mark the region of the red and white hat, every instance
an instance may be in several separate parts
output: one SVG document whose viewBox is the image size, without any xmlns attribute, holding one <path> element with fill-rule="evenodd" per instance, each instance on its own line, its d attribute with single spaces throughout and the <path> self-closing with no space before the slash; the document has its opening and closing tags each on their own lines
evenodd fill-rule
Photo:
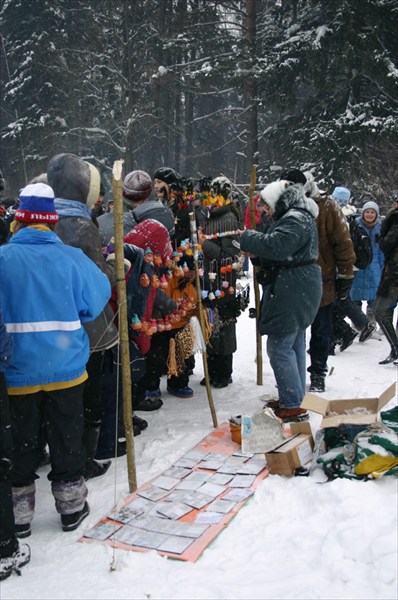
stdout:
<svg viewBox="0 0 398 600">
<path fill-rule="evenodd" d="M 54 193 L 51 187 L 42 183 L 37 183 L 28 185 L 22 189 L 19 195 L 20 204 L 14 216 L 15 221 L 27 223 L 57 223 L 59 218 L 54 206 Z"/>
<path fill-rule="evenodd" d="M 126 243 L 134 245 L 145 250 L 150 248 L 154 254 L 159 254 L 162 258 L 163 262 L 171 258 L 173 250 L 171 243 L 169 234 L 165 226 L 158 221 L 153 219 L 146 219 L 133 228 L 124 236 L 124 240 Z"/>
</svg>

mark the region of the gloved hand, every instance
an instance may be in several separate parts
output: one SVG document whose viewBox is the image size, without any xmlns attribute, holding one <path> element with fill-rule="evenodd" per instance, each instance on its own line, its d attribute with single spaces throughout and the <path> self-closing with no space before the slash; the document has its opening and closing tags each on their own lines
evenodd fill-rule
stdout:
<svg viewBox="0 0 398 600">
<path fill-rule="evenodd" d="M 353 282 L 353 278 L 345 278 L 337 277 L 335 285 L 337 298 L 341 300 L 345 300 L 349 295 L 350 290 Z"/>
</svg>

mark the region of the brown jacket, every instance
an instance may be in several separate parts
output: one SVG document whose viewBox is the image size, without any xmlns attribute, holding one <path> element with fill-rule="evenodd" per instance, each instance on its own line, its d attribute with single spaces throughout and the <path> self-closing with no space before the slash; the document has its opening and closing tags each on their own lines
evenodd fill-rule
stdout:
<svg viewBox="0 0 398 600">
<path fill-rule="evenodd" d="M 323 287 L 322 297 L 320 307 L 328 305 L 334 301 L 336 297 L 335 281 L 337 276 L 342 276 L 345 278 L 349 278 L 353 277 L 353 268 L 356 258 L 354 248 L 346 221 L 341 210 L 334 200 L 325 195 L 319 195 L 315 200 L 319 209 L 319 214 L 316 220 L 318 232 L 319 253 L 318 262 L 321 268 Z"/>
</svg>

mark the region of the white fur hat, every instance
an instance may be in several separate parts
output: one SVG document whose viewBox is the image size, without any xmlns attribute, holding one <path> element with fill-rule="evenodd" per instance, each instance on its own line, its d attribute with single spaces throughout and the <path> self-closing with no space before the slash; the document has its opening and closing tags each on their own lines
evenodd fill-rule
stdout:
<svg viewBox="0 0 398 600">
<path fill-rule="evenodd" d="M 276 203 L 285 190 L 289 187 L 289 182 L 285 180 L 281 180 L 270 183 L 266 186 L 260 193 L 262 199 L 267 205 L 273 209 L 275 209 Z"/>
</svg>

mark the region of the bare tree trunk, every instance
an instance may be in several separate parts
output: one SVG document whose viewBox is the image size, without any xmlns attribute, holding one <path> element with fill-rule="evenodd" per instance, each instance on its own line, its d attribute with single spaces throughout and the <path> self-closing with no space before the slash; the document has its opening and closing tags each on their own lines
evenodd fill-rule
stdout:
<svg viewBox="0 0 398 600">
<path fill-rule="evenodd" d="M 253 165 L 257 163 L 258 143 L 258 121 L 256 91 L 256 86 L 252 72 L 253 63 L 256 57 L 256 4 L 257 0 L 245 0 L 246 4 L 246 36 L 248 55 L 248 74 L 245 81 L 244 95 L 245 99 L 247 140 L 246 153 L 246 167 L 245 178 L 249 177 Z"/>
</svg>

